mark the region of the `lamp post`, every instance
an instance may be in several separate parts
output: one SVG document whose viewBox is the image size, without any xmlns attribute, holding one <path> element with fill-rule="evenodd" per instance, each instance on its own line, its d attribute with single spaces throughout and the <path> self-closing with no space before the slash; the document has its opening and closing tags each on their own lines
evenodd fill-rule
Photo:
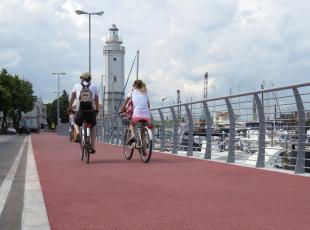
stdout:
<svg viewBox="0 0 310 230">
<path fill-rule="evenodd" d="M 104 11 L 95 12 L 91 12 L 91 13 L 80 10 L 75 10 L 76 14 L 80 15 L 85 14 L 87 14 L 89 18 L 89 72 L 91 75 L 91 15 L 96 15 L 100 16 L 103 15 Z"/>
<path fill-rule="evenodd" d="M 60 117 L 59 102 L 59 87 L 60 89 L 59 77 L 60 75 L 64 75 L 67 73 L 62 72 L 58 72 L 56 73 L 56 72 L 51 74 L 56 75 L 57 75 L 58 80 L 58 84 L 57 97 L 57 126 L 59 123 Z"/>
</svg>

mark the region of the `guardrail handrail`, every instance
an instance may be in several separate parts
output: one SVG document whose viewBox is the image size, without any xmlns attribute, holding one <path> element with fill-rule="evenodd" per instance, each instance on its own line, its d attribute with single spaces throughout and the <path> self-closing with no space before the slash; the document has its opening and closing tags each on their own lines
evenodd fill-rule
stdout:
<svg viewBox="0 0 310 230">
<path fill-rule="evenodd" d="M 161 109 L 166 109 L 172 107 L 183 106 L 193 104 L 199 104 L 199 103 L 215 101 L 220 100 L 224 100 L 227 98 L 234 98 L 239 97 L 252 95 L 257 94 L 266 93 L 275 91 L 279 91 L 294 88 L 299 88 L 303 87 L 310 86 L 310 82 L 306 82 L 304 83 L 294 84 L 271 88 L 258 90 L 242 93 L 230 95 L 213 98 L 206 99 L 202 100 L 195 101 L 193 102 L 189 102 L 167 106 L 156 108 L 151 108 L 151 110 L 156 110 L 160 108 Z"/>
<path fill-rule="evenodd" d="M 295 173 L 301 173 L 310 172 L 310 132 L 307 133 L 306 119 L 310 119 L 310 110 L 306 106 L 310 106 L 310 82 L 294 84 L 264 89 L 224 96 L 154 108 L 150 109 L 154 126 L 154 148 L 162 152 L 168 151 L 174 154 L 186 154 L 186 156 L 194 156 L 200 153 L 204 159 L 213 159 L 214 155 L 222 156 L 226 154 L 226 163 L 235 163 L 237 158 L 244 153 L 247 157 L 245 162 L 253 161 L 255 167 L 264 168 L 270 160 L 270 150 L 279 151 L 277 158 L 272 161 L 273 167 L 277 166 L 295 171 Z M 98 140 L 116 145 L 123 143 L 123 127 L 120 115 L 110 115 L 97 118 L 97 128 Z M 59 126 L 57 131 L 67 135 L 67 131 Z M 247 124 L 254 124 L 252 132 L 248 132 Z M 218 121 L 220 114 L 227 114 L 223 121 Z M 305 90 L 300 93 L 299 88 L 309 87 Z M 227 132 L 220 125 L 226 125 Z M 241 128 L 245 133 L 237 132 Z M 283 130 L 277 135 L 277 129 Z M 195 141 L 199 136 L 199 145 Z M 252 141 L 248 147 L 246 141 Z M 236 100 L 232 98 L 239 98 L 239 102 Z"/>
</svg>

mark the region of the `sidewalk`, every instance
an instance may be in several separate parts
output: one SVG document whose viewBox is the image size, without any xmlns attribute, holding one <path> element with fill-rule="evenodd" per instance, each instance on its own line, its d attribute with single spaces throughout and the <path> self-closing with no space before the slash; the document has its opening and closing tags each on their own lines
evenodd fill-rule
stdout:
<svg viewBox="0 0 310 230">
<path fill-rule="evenodd" d="M 91 155 L 90 164 L 80 161 L 80 150 L 78 144 L 69 142 L 69 138 L 55 135 L 43 133 L 39 135 L 32 135 L 33 147 L 49 220 L 52 230 L 104 229 L 111 230 L 174 230 L 192 230 L 218 229 L 222 230 L 245 229 L 284 229 L 309 229 L 310 223 L 310 178 L 296 176 L 194 159 L 178 157 L 166 154 L 155 153 L 149 164 L 142 163 L 136 151 L 132 160 L 128 161 L 122 156 L 122 147 L 104 144 L 97 144 L 97 154 Z"/>
</svg>

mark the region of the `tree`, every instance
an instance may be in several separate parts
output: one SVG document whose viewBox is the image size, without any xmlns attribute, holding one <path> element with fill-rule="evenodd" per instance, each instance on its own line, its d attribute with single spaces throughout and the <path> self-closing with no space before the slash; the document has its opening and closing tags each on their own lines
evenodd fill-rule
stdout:
<svg viewBox="0 0 310 230">
<path fill-rule="evenodd" d="M 69 97 L 68 93 L 64 90 L 63 89 L 63 93 L 59 98 L 59 103 L 60 117 L 61 123 L 68 123 L 69 121 L 67 110 L 69 103 Z M 50 128 L 51 128 L 51 124 L 53 123 L 57 124 L 57 98 L 51 103 L 47 104 L 47 121 Z"/>
<path fill-rule="evenodd" d="M 69 97 L 68 93 L 64 90 L 63 89 L 63 93 L 61 97 L 60 98 L 60 118 L 62 123 L 68 123 L 69 121 L 69 117 L 67 111 L 67 109 L 69 105 Z"/>
<path fill-rule="evenodd" d="M 47 106 L 47 121 L 49 129 L 51 129 L 51 125 L 52 123 L 56 124 L 57 118 L 57 104 L 53 102 L 54 103 L 48 103 Z"/>
<path fill-rule="evenodd" d="M 14 126 L 17 130 L 19 128 L 19 124 L 21 119 L 22 112 L 26 113 L 32 110 L 35 102 L 36 98 L 33 94 L 32 85 L 29 81 L 21 80 L 20 80 L 18 76 L 14 76 L 13 80 L 14 84 L 12 88 L 12 105 L 14 110 L 12 114 L 12 115 Z"/>
<path fill-rule="evenodd" d="M 8 89 L 0 85 L 0 111 L 2 111 L 3 115 L 3 120 L 1 129 L 6 132 L 7 124 L 6 119 L 7 121 L 7 115 L 10 108 L 12 97 Z"/>
<path fill-rule="evenodd" d="M 35 102 L 36 98 L 33 94 L 32 84 L 28 81 L 20 79 L 18 75 L 13 76 L 9 74 L 6 69 L 2 69 L 0 73 L 0 111 L 2 111 L 4 116 L 3 119 L 2 128 L 5 132 L 6 128 L 8 115 L 11 119 L 12 117 L 14 127 L 17 129 L 19 128 L 19 124 L 22 112 L 26 113 L 32 110 Z"/>
</svg>

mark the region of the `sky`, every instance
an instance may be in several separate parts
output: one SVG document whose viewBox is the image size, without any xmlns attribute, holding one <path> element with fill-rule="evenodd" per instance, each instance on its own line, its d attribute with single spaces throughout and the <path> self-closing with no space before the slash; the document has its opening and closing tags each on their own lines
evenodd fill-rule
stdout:
<svg viewBox="0 0 310 230">
<path fill-rule="evenodd" d="M 108 29 L 114 22 L 117 26 L 125 48 L 125 77 L 126 79 L 137 50 L 140 50 L 139 77 L 146 82 L 153 107 L 160 106 L 162 97 L 167 97 L 165 104 L 176 104 L 176 90 L 180 89 L 182 102 L 203 99 L 204 75 L 207 71 L 209 75 L 208 98 L 260 89 L 260 84 L 265 84 L 265 88 L 280 86 L 310 81 L 310 26 L 310 0 L 190 0 L 156 0 L 47 0 L 0 0 L 0 68 L 6 68 L 10 74 L 17 74 L 24 79 L 31 81 L 36 95 L 42 98 L 45 104 L 56 98 L 57 86 L 57 77 L 51 74 L 55 72 L 66 72 L 65 76 L 60 76 L 60 90 L 71 92 L 74 83 L 78 82 L 80 74 L 88 70 L 88 16 L 75 14 L 76 9 L 84 10 L 89 12 L 104 11 L 103 16 L 92 16 L 92 64 L 93 84 L 100 85 L 104 67 L 102 51 Z M 135 68 L 130 78 L 131 83 L 135 78 Z"/>
</svg>

